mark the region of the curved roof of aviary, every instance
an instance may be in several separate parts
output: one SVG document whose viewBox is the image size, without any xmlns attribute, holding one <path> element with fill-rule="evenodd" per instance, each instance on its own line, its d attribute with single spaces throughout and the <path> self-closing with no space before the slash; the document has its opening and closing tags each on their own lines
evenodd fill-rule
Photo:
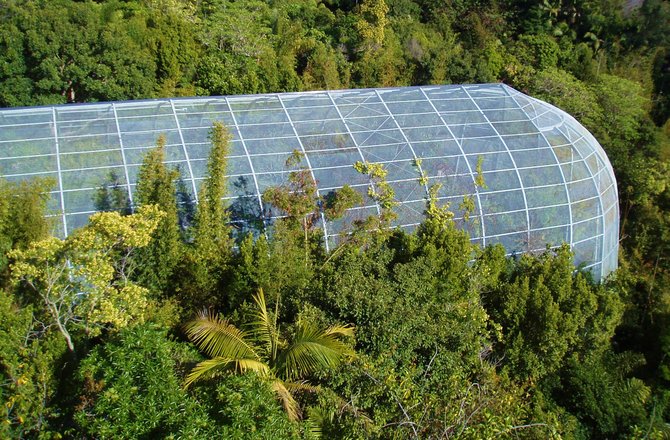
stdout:
<svg viewBox="0 0 670 440">
<path fill-rule="evenodd" d="M 398 201 L 396 225 L 411 228 L 422 222 L 428 185 L 441 183 L 440 200 L 450 202 L 459 224 L 470 231 L 473 241 L 483 245 L 502 243 L 509 253 L 536 251 L 567 241 L 575 252 L 576 262 L 590 268 L 597 280 L 617 267 L 619 207 L 614 172 L 603 150 L 591 134 L 571 116 L 557 108 L 501 84 L 482 85 L 451 85 L 152 100 L 70 105 L 0 110 L 0 175 L 12 180 L 51 175 L 57 183 L 50 206 L 61 222 L 61 236 L 85 224 L 89 215 L 95 211 L 94 195 L 113 170 L 132 196 L 142 158 L 162 133 L 167 137 L 166 152 L 168 163 L 179 167 L 191 193 L 195 194 L 205 175 L 210 143 L 207 135 L 214 121 L 225 122 L 233 137 L 229 164 L 231 205 L 244 211 L 242 217 L 253 215 L 271 220 L 273 209 L 264 205 L 260 197 L 265 189 L 285 183 L 289 174 L 284 162 L 294 150 L 301 151 L 322 195 L 348 184 L 366 194 L 369 178 L 355 171 L 352 165 L 359 160 L 384 164 Z M 342 231 L 342 221 L 322 224 L 326 246 L 332 246 Z M 464 221 L 457 205 L 468 195 L 475 201 L 474 221 Z M 380 209 L 369 198 L 366 206 L 349 210 L 347 218 L 361 218 Z M 475 186 L 479 163 L 486 187 Z M 429 178 L 426 186 L 419 182 L 420 171 Z"/>
</svg>

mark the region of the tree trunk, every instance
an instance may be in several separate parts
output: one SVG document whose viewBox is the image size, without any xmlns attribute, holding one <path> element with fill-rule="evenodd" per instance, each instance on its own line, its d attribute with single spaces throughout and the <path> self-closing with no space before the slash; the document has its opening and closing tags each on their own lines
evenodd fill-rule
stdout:
<svg viewBox="0 0 670 440">
<path fill-rule="evenodd" d="M 60 332 L 62 333 L 66 340 L 67 345 L 69 350 L 73 353 L 75 352 L 73 344 L 70 336 L 69 333 L 63 325 L 58 320 L 56 321 Z"/>
<path fill-rule="evenodd" d="M 75 352 L 71 337 L 68 331 L 65 326 L 60 320 L 60 315 L 57 308 L 55 304 L 47 300 L 48 309 L 52 315 L 57 326 L 59 330 L 64 337 L 66 341 L 69 350 L 73 353 Z"/>
</svg>

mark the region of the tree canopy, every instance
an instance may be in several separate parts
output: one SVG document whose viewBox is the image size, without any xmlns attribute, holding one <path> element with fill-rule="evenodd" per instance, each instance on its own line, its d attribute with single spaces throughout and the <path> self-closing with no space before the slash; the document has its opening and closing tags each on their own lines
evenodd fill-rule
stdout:
<svg viewBox="0 0 670 440">
<path fill-rule="evenodd" d="M 345 237 L 327 251 L 318 232 L 320 217 L 339 218 L 346 208 L 361 204 L 360 195 L 349 186 L 330 194 L 317 194 L 313 177 L 301 167 L 302 153 L 295 153 L 288 185 L 264 190 L 263 207 L 287 214 L 260 225 L 255 235 L 230 223 L 231 215 L 246 208 L 228 197 L 227 167 L 233 141 L 222 123 L 215 123 L 205 144 L 211 148 L 206 177 L 189 188 L 166 160 L 161 130 L 151 133 L 157 146 L 145 155 L 136 189 L 114 174 L 99 182 L 94 201 L 101 212 L 66 240 L 55 238 L 49 194 L 56 181 L 0 181 L 0 438 L 213 438 L 578 438 L 666 438 L 670 416 L 670 120 L 670 8 L 666 0 L 647 0 L 631 10 L 620 0 L 322 0 L 198 0 L 0 0 L 0 107 L 165 97 L 499 81 L 563 108 L 590 130 L 607 152 L 617 176 L 621 219 L 619 270 L 601 283 L 575 266 L 567 246 L 511 257 L 499 246 L 480 247 L 453 223 L 453 207 L 437 203 L 438 187 L 431 187 L 420 171 L 417 179 L 426 189 L 426 219 L 412 231 L 387 228 L 395 213 L 395 195 L 383 166 L 360 161 L 355 167 L 374 183 L 368 195 L 383 207 L 378 214 L 345 224 Z M 473 198 L 466 196 L 458 209 L 467 213 L 476 208 Z M 205 378 L 208 367 L 217 367 L 217 377 Z"/>
</svg>

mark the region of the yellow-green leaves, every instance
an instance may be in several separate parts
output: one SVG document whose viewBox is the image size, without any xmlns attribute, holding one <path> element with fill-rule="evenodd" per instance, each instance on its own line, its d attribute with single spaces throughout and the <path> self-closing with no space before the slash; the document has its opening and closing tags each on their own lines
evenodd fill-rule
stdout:
<svg viewBox="0 0 670 440">
<path fill-rule="evenodd" d="M 427 185 L 429 181 L 428 177 L 425 171 L 421 168 L 422 163 L 422 159 L 418 157 L 414 159 L 413 164 L 417 169 L 420 175 L 419 180 L 420 185 L 424 186 L 428 186 Z"/>
<path fill-rule="evenodd" d="M 449 202 L 439 206 L 438 202 L 437 195 L 442 185 L 438 183 L 429 187 L 429 191 L 425 213 L 427 218 L 438 223 L 443 227 L 445 227 L 449 224 L 451 224 L 454 214 L 449 209 L 450 207 Z"/>
<path fill-rule="evenodd" d="M 132 283 L 129 283 L 120 288 L 114 288 L 106 289 L 106 295 L 98 300 L 94 307 L 92 307 L 87 315 L 87 321 L 110 328 L 119 329 L 125 327 L 134 322 L 139 323 L 144 322 L 146 317 L 145 312 L 149 304 L 147 297 L 149 293 L 148 289 Z M 95 332 L 99 331 L 99 327 L 94 327 Z"/>
<path fill-rule="evenodd" d="M 388 173 L 383 164 L 357 161 L 354 165 L 354 169 L 360 173 L 368 175 L 370 179 L 371 183 L 368 189 L 368 195 L 379 204 L 381 211 L 382 226 L 387 226 L 391 221 L 395 219 L 397 215 L 393 212 L 393 208 L 399 204 L 395 199 L 395 193 L 393 187 L 385 180 Z"/>
<path fill-rule="evenodd" d="M 99 213 L 93 214 L 89 219 L 89 225 L 79 231 L 68 240 L 70 247 L 77 248 L 91 247 L 95 249 L 103 250 L 118 245 L 123 245 L 129 247 L 144 247 L 151 241 L 152 234 L 165 214 L 155 205 L 147 205 L 138 208 L 137 214 L 129 216 L 123 216 L 117 212 Z"/>
<path fill-rule="evenodd" d="M 483 174 L 483 163 L 484 159 L 483 156 L 478 156 L 478 158 L 476 166 L 475 183 L 476 187 L 484 189 L 488 189 L 488 187 L 485 181 Z"/>
<path fill-rule="evenodd" d="M 16 250 L 8 252 L 9 258 L 14 259 L 15 263 L 12 266 L 12 273 L 15 279 L 28 278 L 41 276 L 41 272 L 38 268 L 39 265 L 44 264 L 48 261 L 57 258 L 56 256 L 64 246 L 64 242 L 54 237 L 49 238 L 33 243 L 25 250 Z"/>
<path fill-rule="evenodd" d="M 75 351 L 70 332 L 74 329 L 80 329 L 91 335 L 97 335 L 102 328 L 117 329 L 127 326 L 130 322 L 142 322 L 148 305 L 147 290 L 129 281 L 126 262 L 133 249 L 146 246 L 164 214 L 154 205 L 140 207 L 137 214 L 125 217 L 115 212 L 94 214 L 91 218 L 89 225 L 65 240 L 50 238 L 32 243 L 27 249 L 11 251 L 10 258 L 15 261 L 12 265 L 12 276 L 15 282 L 24 282 L 34 290 L 44 308 L 43 313 L 48 319 L 47 327 L 56 326 L 65 339 L 70 350 Z"/>
<path fill-rule="evenodd" d="M 356 23 L 356 27 L 362 37 L 368 45 L 376 47 L 381 46 L 384 40 L 385 30 L 390 21 L 387 15 L 389 11 L 389 7 L 384 0 L 363 0 L 360 5 L 359 10 L 359 18 Z"/>
</svg>

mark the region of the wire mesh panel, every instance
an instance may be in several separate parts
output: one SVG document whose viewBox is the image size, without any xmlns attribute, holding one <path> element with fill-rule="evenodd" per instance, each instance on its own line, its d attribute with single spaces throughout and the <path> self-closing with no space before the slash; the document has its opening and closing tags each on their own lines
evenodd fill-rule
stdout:
<svg viewBox="0 0 670 440">
<path fill-rule="evenodd" d="M 284 214 L 261 200 L 265 189 L 287 183 L 292 169 L 285 162 L 296 149 L 303 154 L 302 164 L 317 183 L 319 195 L 324 196 L 346 184 L 366 196 L 364 205 L 350 210 L 342 220 L 319 223 L 327 248 L 337 243 L 346 231 L 346 223 L 380 212 L 380 207 L 366 195 L 370 179 L 353 169 L 357 160 L 383 164 L 399 205 L 394 226 L 412 229 L 422 221 L 428 187 L 440 183 L 439 202 L 449 205 L 459 226 L 469 231 L 474 242 L 484 245 L 501 243 L 509 253 L 535 252 L 566 242 L 574 249 L 577 263 L 591 270 L 600 279 L 616 268 L 618 248 L 618 196 L 613 170 L 599 143 L 575 119 L 559 109 L 500 84 L 483 85 L 434 86 L 155 100 L 0 110 L 0 174 L 11 181 L 45 176 L 55 183 L 50 207 L 62 236 L 85 224 L 89 215 L 96 211 L 96 192 L 113 174 L 115 183 L 132 197 L 144 154 L 155 146 L 159 136 L 165 136 L 166 163 L 181 170 L 182 188 L 197 203 L 197 191 L 206 175 L 210 128 L 216 120 L 225 123 L 232 136 L 229 164 L 229 205 L 233 220 L 240 230 L 263 229 Z M 465 197 L 475 203 L 466 211 L 461 203 Z"/>
</svg>

